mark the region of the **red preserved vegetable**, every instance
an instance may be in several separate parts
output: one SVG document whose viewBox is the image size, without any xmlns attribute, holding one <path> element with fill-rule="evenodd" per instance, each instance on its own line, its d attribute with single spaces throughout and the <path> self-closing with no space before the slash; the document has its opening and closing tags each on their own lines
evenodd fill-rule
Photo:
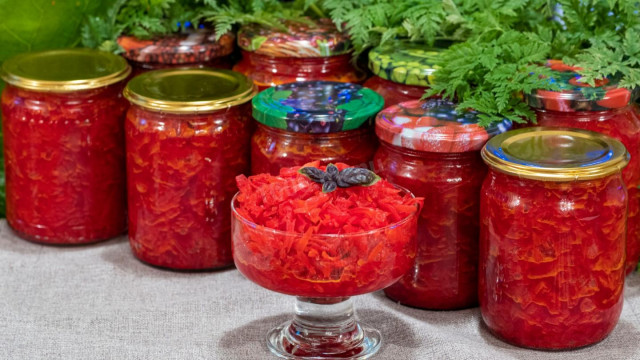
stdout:
<svg viewBox="0 0 640 360">
<path fill-rule="evenodd" d="M 240 176 L 237 181 L 240 191 L 234 204 L 234 259 L 237 267 L 247 278 L 268 289 L 291 295 L 313 297 L 342 297 L 358 295 L 382 289 L 397 280 L 411 265 L 415 255 L 416 213 L 422 201 L 382 180 L 368 186 L 356 186 L 323 193 L 319 184 L 298 173 L 298 167 L 281 170 L 280 176 L 261 174 L 247 178 Z M 325 169 L 318 162 L 304 165 Z M 346 168 L 346 164 L 336 164 L 339 170 Z"/>
<path fill-rule="evenodd" d="M 511 139 L 504 138 L 489 142 L 483 154 L 491 169 L 482 187 L 479 289 L 482 316 L 489 329 L 500 338 L 519 346 L 542 349 L 571 349 L 592 344 L 605 338 L 616 325 L 623 306 L 625 229 L 627 206 L 627 192 L 619 170 L 629 159 L 621 143 L 595 133 L 569 129 L 534 128 L 521 130 L 536 132 L 527 140 L 528 134 L 517 130 Z"/>
<path fill-rule="evenodd" d="M 485 130 L 476 124 L 476 114 L 457 114 L 453 103 L 441 100 L 407 101 L 379 112 L 376 122 L 376 130 L 382 141 L 374 159 L 374 170 L 390 182 L 409 189 L 417 196 L 423 197 L 428 206 L 422 209 L 418 222 L 418 251 L 413 268 L 395 284 L 385 289 L 386 295 L 404 305 L 430 309 L 459 309 L 477 305 L 477 285 L 480 188 L 487 170 L 480 156 L 479 150 L 489 137 L 507 130 L 511 123 L 505 122 L 496 127 Z"/>
<path fill-rule="evenodd" d="M 617 79 L 604 79 L 596 82 L 595 88 L 579 82 L 579 77 L 575 75 L 576 68 L 565 65 L 560 61 L 550 61 L 548 66 L 557 71 L 555 79 L 556 84 L 562 87 L 562 91 L 543 91 L 539 90 L 527 97 L 529 104 L 536 110 L 537 124 L 541 126 L 579 128 L 598 132 L 620 140 L 625 146 L 631 155 L 631 159 L 627 167 L 623 171 L 623 177 L 629 192 L 629 212 L 627 232 L 627 253 L 626 268 L 627 274 L 635 269 L 640 258 L 640 199 L 637 195 L 637 188 L 640 184 L 640 120 L 638 107 L 631 102 L 632 94 L 629 90 L 617 87 Z"/>
<path fill-rule="evenodd" d="M 248 144 L 251 132 L 248 102 L 252 95 L 252 85 L 244 76 L 227 71 L 202 70 L 163 71 L 149 72 L 134 80 L 128 85 L 127 94 L 134 104 L 128 112 L 126 123 L 128 189 L 130 218 L 129 235 L 132 250 L 139 259 L 152 265 L 183 270 L 210 269 L 230 265 L 232 261 L 230 241 L 230 201 L 236 191 L 235 176 L 248 172 Z M 138 95 L 150 91 L 145 85 L 164 84 L 154 87 L 165 91 L 151 94 L 155 98 L 163 98 L 172 109 L 156 108 L 163 100 L 158 99 L 146 104 L 140 102 Z M 167 99 L 184 98 L 181 92 L 193 85 L 196 80 L 204 91 L 187 95 L 188 101 L 178 104 Z M 206 108 L 196 109 L 205 102 L 196 100 L 207 98 L 229 103 L 220 110 L 215 102 Z M 226 88 L 225 93 L 211 90 L 210 85 Z M 237 86 L 237 91 L 229 93 L 230 86 Z M 179 81 L 185 86 L 176 86 Z M 171 88 L 180 89 L 172 93 Z"/>
<path fill-rule="evenodd" d="M 123 121 L 128 102 L 121 95 L 124 79 L 130 71 L 125 61 L 115 55 L 82 49 L 23 54 L 4 63 L 3 78 L 8 83 L 2 95 L 4 150 L 6 166 L 7 222 L 23 238 L 42 243 L 67 245 L 89 243 L 117 236 L 126 231 L 126 190 Z"/>
</svg>

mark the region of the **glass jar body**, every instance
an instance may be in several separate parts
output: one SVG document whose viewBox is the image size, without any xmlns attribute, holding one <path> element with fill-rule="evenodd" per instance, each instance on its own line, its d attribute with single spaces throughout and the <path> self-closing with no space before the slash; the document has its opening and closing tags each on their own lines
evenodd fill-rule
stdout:
<svg viewBox="0 0 640 360">
<path fill-rule="evenodd" d="M 365 74 L 354 68 L 350 63 L 351 55 L 347 54 L 326 57 L 308 58 L 282 57 L 272 57 L 242 50 L 242 60 L 234 66 L 233 70 L 242 73 L 248 77 L 262 90 L 272 86 L 299 81 L 320 80 L 353 83 L 361 83 L 365 78 Z"/>
<path fill-rule="evenodd" d="M 377 147 L 377 140 L 372 127 L 367 127 L 354 130 L 323 134 L 315 134 L 297 133 L 273 128 L 258 123 L 258 127 L 252 138 L 251 145 L 251 174 L 268 173 L 278 175 L 281 168 L 286 167 L 299 166 L 312 161 L 320 160 L 323 165 L 331 163 L 340 162 L 354 166 L 371 168 L 371 162 Z"/>
<path fill-rule="evenodd" d="M 409 85 L 393 82 L 374 75 L 365 82 L 364 86 L 369 88 L 375 91 L 383 97 L 385 101 L 385 107 L 387 107 L 411 100 L 418 100 L 423 96 L 427 88 L 420 86 Z"/>
<path fill-rule="evenodd" d="M 8 84 L 3 92 L 2 101 L 4 148 L 6 172 L 7 222 L 23 238 L 37 242 L 62 245 L 89 243 L 114 237 L 126 231 L 126 200 L 125 155 L 123 121 L 128 104 L 121 94 L 123 83 L 119 83 L 102 88 L 64 93 L 47 93 L 23 89 Z"/>
<path fill-rule="evenodd" d="M 600 179 L 569 182 L 557 182 L 523 179 L 490 170 L 482 186 L 479 285 L 480 308 L 485 323 L 495 335 L 517 346 L 542 349 L 569 349 L 593 344 L 605 338 L 617 324 L 623 306 L 625 226 L 627 207 L 627 192 L 619 172 Z"/>
<path fill-rule="evenodd" d="M 542 126 L 580 128 L 605 134 L 622 142 L 630 153 L 631 157 L 630 161 L 626 168 L 622 170 L 624 180 L 627 186 L 629 194 L 629 211 L 627 231 L 627 258 L 626 270 L 628 274 L 635 269 L 640 258 L 640 195 L 637 188 L 640 184 L 640 118 L 637 105 L 632 105 L 619 109 L 614 109 L 607 111 L 592 111 L 564 112 L 544 110 L 536 110 L 538 125 Z"/>
<path fill-rule="evenodd" d="M 443 153 L 421 152 L 398 147 L 382 142 L 374 158 L 374 170 L 382 177 L 393 183 L 405 187 L 417 196 L 424 198 L 427 205 L 423 208 L 418 220 L 418 250 L 413 268 L 395 284 L 385 289 L 386 295 L 401 304 L 420 308 L 445 310 L 472 307 L 478 303 L 477 285 L 480 189 L 487 171 L 478 151 L 462 153 Z"/>
<path fill-rule="evenodd" d="M 198 114 L 173 114 L 150 111 L 134 105 L 128 112 L 125 127 L 126 133 L 129 212 L 129 237 L 133 252 L 142 261 L 157 266 L 182 270 L 196 270 L 218 268 L 232 264 L 230 240 L 230 201 L 236 191 L 235 176 L 248 173 L 248 153 L 251 128 L 249 103 L 223 110 Z"/>
<path fill-rule="evenodd" d="M 128 61 L 132 68 L 132 73 L 131 77 L 135 76 L 148 71 L 163 69 L 178 68 L 203 68 L 208 67 L 208 68 L 231 69 L 233 66 L 233 58 L 229 55 L 218 58 L 215 58 L 207 61 L 197 62 L 175 63 L 149 62 L 141 62 L 129 60 Z"/>
</svg>

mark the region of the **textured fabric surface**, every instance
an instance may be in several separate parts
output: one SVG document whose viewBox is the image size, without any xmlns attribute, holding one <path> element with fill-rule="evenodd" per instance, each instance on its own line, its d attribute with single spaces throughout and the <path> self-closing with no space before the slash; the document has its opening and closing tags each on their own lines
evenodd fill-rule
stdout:
<svg viewBox="0 0 640 360">
<path fill-rule="evenodd" d="M 125 237 L 85 247 L 55 247 L 38 245 L 17 239 L 3 220 L 0 224 L 0 359 L 272 359 L 264 343 L 265 334 L 270 328 L 287 320 L 292 315 L 294 298 L 265 290 L 245 279 L 234 269 L 203 273 L 177 273 L 150 267 L 139 262 L 132 255 Z M 383 347 L 375 359 L 555 359 L 572 360 L 605 359 L 640 359 L 640 276 L 634 274 L 628 280 L 622 317 L 614 332 L 604 341 L 593 346 L 573 351 L 555 352 L 534 351 L 516 348 L 492 337 L 482 325 L 478 309 L 448 312 L 424 311 L 400 306 L 389 300 L 381 292 L 354 298 L 360 320 L 381 330 L 384 337 Z"/>
</svg>

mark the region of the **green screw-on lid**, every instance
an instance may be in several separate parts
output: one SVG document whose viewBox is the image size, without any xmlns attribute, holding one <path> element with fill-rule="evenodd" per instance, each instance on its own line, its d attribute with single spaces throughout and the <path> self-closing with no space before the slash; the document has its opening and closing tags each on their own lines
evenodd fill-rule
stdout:
<svg viewBox="0 0 640 360">
<path fill-rule="evenodd" d="M 369 68 L 376 75 L 384 79 L 403 84 L 428 87 L 432 82 L 432 76 L 438 67 L 435 64 L 439 54 L 445 49 L 434 47 L 429 47 L 423 44 L 415 43 L 407 41 L 395 41 L 372 49 L 369 54 Z"/>
<path fill-rule="evenodd" d="M 179 113 L 205 112 L 222 109 L 248 102 L 257 92 L 255 85 L 244 75 L 235 71 L 205 68 L 186 68 L 181 69 L 166 69 L 147 72 L 132 79 L 127 85 L 124 91 L 125 97 L 132 103 L 151 110 Z"/>
<path fill-rule="evenodd" d="M 131 70 L 126 61 L 122 57 L 106 52 L 89 49 L 64 49 L 20 54 L 9 59 L 2 64 L 0 75 L 6 82 L 15 86 L 32 90 L 52 92 L 67 92 L 97 88 L 109 85 L 125 79 L 129 74 Z"/>
<path fill-rule="evenodd" d="M 329 133 L 357 129 L 365 123 L 372 121 L 377 112 L 382 110 L 384 99 L 374 91 L 356 84 L 325 81 L 308 81 L 284 84 L 269 88 L 261 92 L 252 100 L 253 106 L 253 117 L 262 124 L 272 127 L 300 133 Z"/>
</svg>

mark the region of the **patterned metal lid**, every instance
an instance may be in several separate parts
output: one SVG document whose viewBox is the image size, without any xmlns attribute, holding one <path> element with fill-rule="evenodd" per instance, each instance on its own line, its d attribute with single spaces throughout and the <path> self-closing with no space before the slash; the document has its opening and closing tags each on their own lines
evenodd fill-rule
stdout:
<svg viewBox="0 0 640 360">
<path fill-rule="evenodd" d="M 422 44 L 406 41 L 395 41 L 372 49 L 369 54 L 369 68 L 376 75 L 384 79 L 403 84 L 428 87 L 432 82 L 433 74 L 437 68 L 435 64 L 439 55 L 445 49 L 429 47 Z"/>
<path fill-rule="evenodd" d="M 630 156 L 623 144 L 619 141 L 599 133 L 583 130 L 564 128 L 534 127 L 510 131 L 499 135 L 488 141 L 481 154 L 486 163 L 493 168 L 504 173 L 518 177 L 546 181 L 574 181 L 600 178 L 621 171 L 628 163 Z"/>
<path fill-rule="evenodd" d="M 215 38 L 215 32 L 208 30 L 199 30 L 192 33 L 166 36 L 148 40 L 142 40 L 132 36 L 122 36 L 117 39 L 118 43 L 124 50 L 123 56 L 132 61 L 147 63 L 170 64 L 189 64 L 206 62 L 216 58 L 228 55 L 232 53 L 235 45 L 235 35 L 232 33 L 227 33 L 223 35 L 217 41 Z"/>
<path fill-rule="evenodd" d="M 370 121 L 383 106 L 384 99 L 374 91 L 356 84 L 325 81 L 308 81 L 280 85 L 264 90 L 253 99 L 253 117 L 262 124 L 272 127 L 300 133 L 330 133 L 355 129 Z"/>
<path fill-rule="evenodd" d="M 325 57 L 348 53 L 350 49 L 350 42 L 347 36 L 338 30 L 330 19 L 320 19 L 313 21 L 309 19 L 309 23 L 303 22 L 285 21 L 284 25 L 288 28 L 288 32 L 278 29 L 255 23 L 243 26 L 238 33 L 238 44 L 241 49 L 263 55 L 277 57 L 289 57 L 302 58 Z"/>
<path fill-rule="evenodd" d="M 376 121 L 376 133 L 381 140 L 393 145 L 419 151 L 446 153 L 455 153 L 480 150 L 489 138 L 509 130 L 512 124 L 509 120 L 505 120 L 486 129 L 478 125 L 478 113 L 473 111 L 460 114 L 455 109 L 455 104 L 449 101 L 437 99 L 407 101 L 387 108 L 378 114 Z"/>
<path fill-rule="evenodd" d="M 532 93 L 525 96 L 527 103 L 534 108 L 564 112 L 587 111 L 601 111 L 625 107 L 629 104 L 634 97 L 631 90 L 620 87 L 618 87 L 619 78 L 607 78 L 597 81 L 593 87 L 581 82 L 580 77 L 576 72 L 579 68 L 566 65 L 561 60 L 550 60 L 545 64 L 554 71 L 554 76 L 548 80 L 558 85 L 561 90 L 557 91 L 537 90 Z"/>
</svg>

